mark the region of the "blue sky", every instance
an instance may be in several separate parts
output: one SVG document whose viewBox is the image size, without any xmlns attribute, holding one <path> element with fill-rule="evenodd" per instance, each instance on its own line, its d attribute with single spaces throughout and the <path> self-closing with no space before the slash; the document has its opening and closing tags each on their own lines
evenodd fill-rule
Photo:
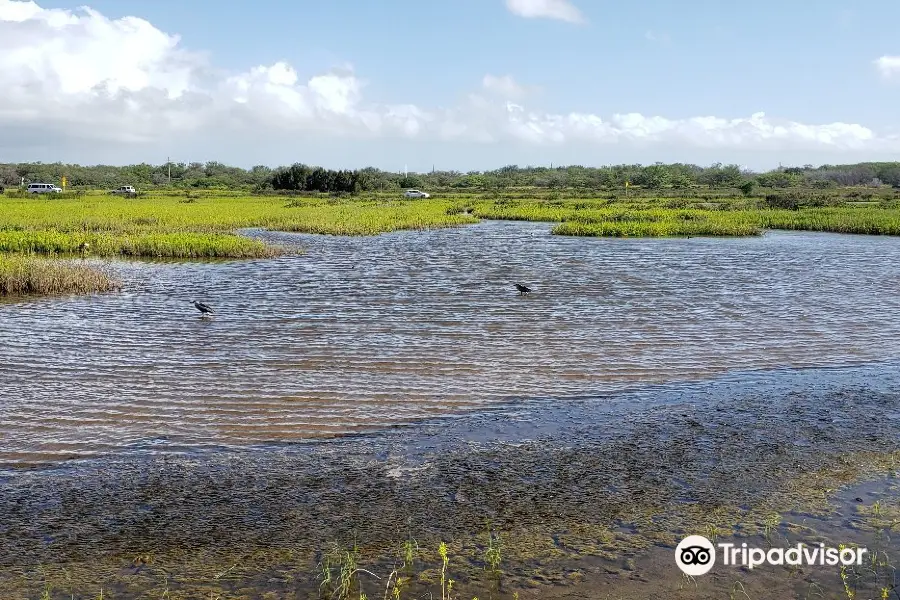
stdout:
<svg viewBox="0 0 900 600">
<path fill-rule="evenodd" d="M 813 126 L 835 123 L 857 124 L 873 131 L 879 140 L 836 148 L 826 143 L 793 144 L 720 142 L 692 144 L 691 136 L 638 143 L 573 141 L 527 144 L 498 132 L 495 142 L 382 136 L 355 141 L 344 134 L 311 133 L 324 161 L 349 154 L 364 162 L 383 161 L 386 148 L 467 168 L 491 168 L 528 159 L 584 162 L 735 160 L 771 167 L 776 152 L 789 162 L 832 162 L 891 157 L 900 147 L 890 137 L 900 129 L 900 85 L 875 67 L 875 59 L 900 55 L 900 3 L 887 1 L 794 3 L 765 0 L 750 4 L 698 1 L 683 4 L 646 0 L 624 3 L 578 0 L 569 2 L 583 17 L 579 24 L 553 18 L 528 18 L 514 14 L 505 0 L 456 0 L 452 3 L 405 0 L 305 2 L 260 0 L 250 3 L 207 3 L 170 0 L 86 0 L 89 6 L 110 20 L 137 15 L 162 32 L 179 35 L 181 48 L 206 53 L 210 65 L 234 74 L 282 61 L 297 71 L 298 85 L 341 66 L 352 66 L 353 77 L 364 84 L 359 106 L 415 105 L 425 110 L 454 109 L 483 87 L 484 75 L 509 76 L 531 92 L 512 100 L 541 115 L 593 114 L 607 120 L 614 114 L 638 113 L 673 120 L 710 116 L 736 120 L 763 111 L 767 117 Z M 39 8 L 75 10 L 86 1 L 42 0 Z M 226 136 L 202 152 L 218 148 L 232 160 L 255 162 L 231 150 Z M 267 147 L 258 151 L 261 158 L 289 163 L 291 156 Z M 202 131 L 185 143 L 202 151 Z M 128 156 L 138 156 L 139 147 L 129 147 Z"/>
</svg>

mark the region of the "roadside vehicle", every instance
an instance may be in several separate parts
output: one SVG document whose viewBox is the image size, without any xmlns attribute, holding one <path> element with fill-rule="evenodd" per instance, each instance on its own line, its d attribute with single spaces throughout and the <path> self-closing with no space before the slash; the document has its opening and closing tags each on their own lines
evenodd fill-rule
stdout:
<svg viewBox="0 0 900 600">
<path fill-rule="evenodd" d="M 52 184 L 42 183 L 30 183 L 27 188 L 27 193 L 31 194 L 46 193 L 61 193 L 62 189 L 59 187 Z"/>
</svg>

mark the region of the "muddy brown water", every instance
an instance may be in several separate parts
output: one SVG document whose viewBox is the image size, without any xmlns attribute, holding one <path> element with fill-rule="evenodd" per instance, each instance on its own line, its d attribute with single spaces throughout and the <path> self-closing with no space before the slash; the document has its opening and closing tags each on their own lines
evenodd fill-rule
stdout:
<svg viewBox="0 0 900 600">
<path fill-rule="evenodd" d="M 755 239 L 591 240 L 552 237 L 544 224 L 485 223 L 460 229 L 349 238 L 253 233 L 277 241 L 303 244 L 307 254 L 263 261 L 116 263 L 126 282 L 123 293 L 87 298 L 45 299 L 0 304 L 0 598 L 37 598 L 52 580 L 56 598 L 94 598 L 101 585 L 112 598 L 313 598 L 321 593 L 315 567 L 330 544 L 362 544 L 366 567 L 385 576 L 398 541 L 412 534 L 422 545 L 416 569 L 435 572 L 437 540 L 450 541 L 458 589 L 482 597 L 729 598 L 739 580 L 753 598 L 841 597 L 836 572 L 725 572 L 687 583 L 671 562 L 672 538 L 716 524 L 724 535 L 759 541 L 759 519 L 780 513 L 782 539 L 869 544 L 897 557 L 896 528 L 873 533 L 858 512 L 876 501 L 900 511 L 896 469 L 871 463 L 900 450 L 900 330 L 897 320 L 900 243 L 890 238 L 774 232 Z M 503 539 L 503 588 L 485 595 L 482 533 L 490 527 Z M 859 583 L 860 595 L 899 583 L 889 564 Z M 197 297 L 218 309 L 213 319 L 201 320 L 188 301 Z M 832 493 L 870 470 L 875 482 Z M 534 294 L 519 298 L 512 283 L 530 284 Z M 425 582 L 418 597 L 436 592 Z"/>
<path fill-rule="evenodd" d="M 472 227 L 356 238 L 264 234 L 273 239 L 299 241 L 308 251 L 303 257 L 219 263 L 118 263 L 126 283 L 124 293 L 82 298 L 40 300 L 0 304 L 0 465 L 26 465 L 107 454 L 139 446 L 239 446 L 372 431 L 428 417 L 487 407 L 516 398 L 562 398 L 608 392 L 643 384 L 702 379 L 725 371 L 859 363 L 900 354 L 899 244 L 892 238 L 775 232 L 749 239 L 595 240 L 550 236 L 548 224 L 488 222 Z M 215 318 L 203 320 L 189 302 L 196 298 L 215 307 Z M 513 286 L 516 281 L 532 286 L 533 294 L 519 298 Z"/>
</svg>

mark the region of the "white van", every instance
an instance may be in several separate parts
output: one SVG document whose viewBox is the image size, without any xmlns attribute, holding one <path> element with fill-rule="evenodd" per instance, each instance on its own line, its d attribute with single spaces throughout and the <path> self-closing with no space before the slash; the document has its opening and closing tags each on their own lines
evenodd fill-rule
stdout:
<svg viewBox="0 0 900 600">
<path fill-rule="evenodd" d="M 43 193 L 58 193 L 63 192 L 61 188 L 51 184 L 41 183 L 30 183 L 27 188 L 27 192 L 32 194 Z"/>
</svg>

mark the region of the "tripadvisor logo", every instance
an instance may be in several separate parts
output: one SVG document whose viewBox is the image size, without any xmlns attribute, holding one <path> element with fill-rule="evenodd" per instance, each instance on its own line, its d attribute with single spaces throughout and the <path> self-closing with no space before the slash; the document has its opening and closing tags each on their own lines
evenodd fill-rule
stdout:
<svg viewBox="0 0 900 600">
<path fill-rule="evenodd" d="M 863 556 L 869 551 L 865 548 L 852 548 L 843 544 L 838 547 L 827 547 L 823 544 L 812 546 L 800 543 L 793 547 L 764 549 L 750 546 L 745 543 L 738 545 L 731 543 L 717 543 L 722 564 L 726 566 L 752 568 L 765 564 L 774 565 L 845 566 L 862 566 Z M 675 553 L 676 563 L 683 573 L 690 576 L 698 576 L 708 573 L 716 563 L 717 549 L 707 538 L 697 535 L 692 535 L 683 539 L 676 548 Z"/>
<path fill-rule="evenodd" d="M 714 546 L 707 538 L 697 535 L 692 535 L 683 539 L 676 548 L 676 563 L 685 574 L 691 576 L 697 576 L 705 574 L 712 568 L 715 562 L 716 551 Z"/>
</svg>

